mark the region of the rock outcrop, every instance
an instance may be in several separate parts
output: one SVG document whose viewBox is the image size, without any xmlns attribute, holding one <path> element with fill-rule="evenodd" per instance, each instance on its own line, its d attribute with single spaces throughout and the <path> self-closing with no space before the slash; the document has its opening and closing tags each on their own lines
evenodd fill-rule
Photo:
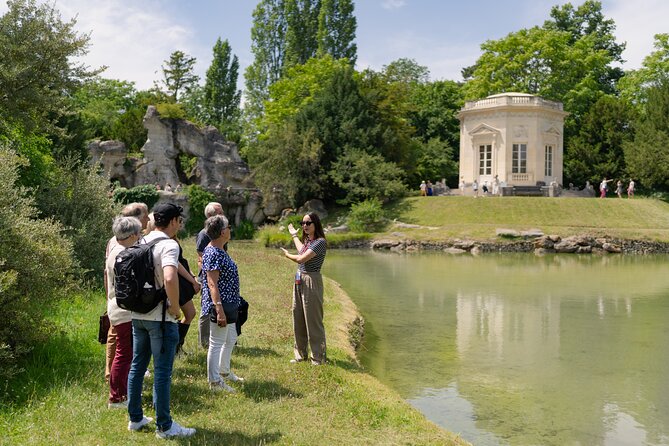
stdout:
<svg viewBox="0 0 669 446">
<path fill-rule="evenodd" d="M 148 132 L 147 140 L 141 150 L 142 157 L 129 156 L 125 145 L 118 141 L 94 141 L 88 146 L 93 163 L 98 162 L 111 181 L 118 181 L 122 186 L 130 188 L 142 184 L 159 184 L 163 187 L 167 184 L 197 184 L 215 194 L 226 210 L 226 214 L 237 223 L 244 218 L 258 224 L 284 207 L 283 203 L 274 203 L 271 198 L 263 203 L 263 197 L 255 186 L 248 166 L 240 157 L 236 144 L 225 140 L 222 134 L 212 125 L 202 129 L 187 120 L 162 118 L 154 106 L 148 106 L 143 123 Z M 183 165 L 194 166 L 185 172 Z"/>
</svg>

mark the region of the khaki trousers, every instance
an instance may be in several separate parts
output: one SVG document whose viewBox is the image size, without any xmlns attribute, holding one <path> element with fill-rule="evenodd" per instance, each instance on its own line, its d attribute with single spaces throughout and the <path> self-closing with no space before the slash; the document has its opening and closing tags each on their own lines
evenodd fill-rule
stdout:
<svg viewBox="0 0 669 446">
<path fill-rule="evenodd" d="M 107 338 L 106 349 L 106 358 L 105 377 L 105 381 L 108 385 L 110 381 L 111 369 L 113 360 L 115 356 L 116 349 L 117 337 L 116 329 L 110 325 Z"/>
<path fill-rule="evenodd" d="M 295 359 L 305 361 L 308 357 L 307 348 L 311 349 L 311 360 L 323 364 L 326 360 L 326 340 L 323 319 L 323 281 L 320 273 L 301 273 L 301 284 L 295 284 L 293 290 L 293 321 L 295 341 L 294 350 Z"/>
</svg>

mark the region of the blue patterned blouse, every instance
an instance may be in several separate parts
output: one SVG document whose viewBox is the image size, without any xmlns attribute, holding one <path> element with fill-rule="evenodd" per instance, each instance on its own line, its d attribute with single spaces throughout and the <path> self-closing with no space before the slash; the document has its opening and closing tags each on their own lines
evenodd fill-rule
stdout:
<svg viewBox="0 0 669 446">
<path fill-rule="evenodd" d="M 202 314 L 209 314 L 210 310 L 213 305 L 205 272 L 219 270 L 219 275 L 217 286 L 223 303 L 241 304 L 239 290 L 239 278 L 236 264 L 224 250 L 211 246 L 207 246 L 203 252 L 202 265 L 202 269 L 205 273 L 203 278 L 202 291 Z"/>
</svg>

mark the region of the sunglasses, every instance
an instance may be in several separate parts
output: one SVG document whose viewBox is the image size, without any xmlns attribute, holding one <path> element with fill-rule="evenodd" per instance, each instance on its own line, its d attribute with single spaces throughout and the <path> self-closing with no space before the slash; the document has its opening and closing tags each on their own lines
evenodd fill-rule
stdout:
<svg viewBox="0 0 669 446">
<path fill-rule="evenodd" d="M 303 226 L 309 226 L 313 224 L 313 222 L 311 221 L 302 221 L 301 224 Z"/>
</svg>

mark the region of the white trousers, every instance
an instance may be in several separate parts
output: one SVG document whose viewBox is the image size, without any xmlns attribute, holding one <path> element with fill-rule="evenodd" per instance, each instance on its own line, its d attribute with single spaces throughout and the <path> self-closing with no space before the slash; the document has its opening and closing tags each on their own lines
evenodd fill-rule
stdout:
<svg viewBox="0 0 669 446">
<path fill-rule="evenodd" d="M 212 383 L 221 381 L 221 374 L 226 375 L 230 373 L 230 365 L 231 357 L 237 338 L 236 323 L 229 323 L 224 327 L 219 327 L 215 322 L 210 322 L 209 344 L 207 358 L 207 370 L 209 383 Z"/>
</svg>

